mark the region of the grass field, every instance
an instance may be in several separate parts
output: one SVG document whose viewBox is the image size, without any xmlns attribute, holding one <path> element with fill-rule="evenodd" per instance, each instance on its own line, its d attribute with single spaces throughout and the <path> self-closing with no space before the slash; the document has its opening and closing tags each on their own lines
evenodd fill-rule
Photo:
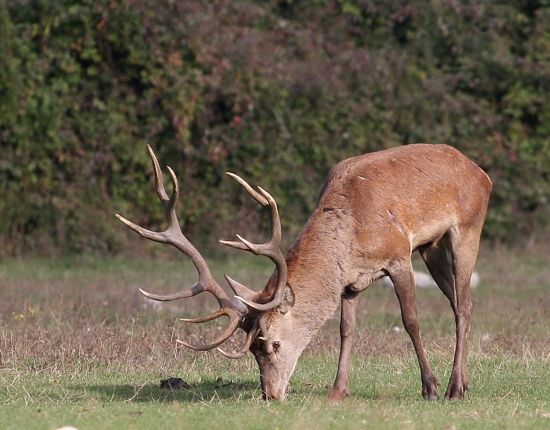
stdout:
<svg viewBox="0 0 550 430">
<path fill-rule="evenodd" d="M 208 312 L 216 302 L 207 296 L 158 306 L 141 298 L 137 287 L 165 293 L 193 284 L 196 276 L 191 264 L 174 259 L 136 260 L 89 258 L 0 261 L 0 429 L 53 429 L 68 424 L 81 429 L 187 428 L 194 429 L 348 429 L 365 428 L 388 429 L 487 429 L 550 428 L 550 294 L 550 253 L 543 249 L 521 252 L 483 248 L 477 266 L 482 282 L 474 291 L 474 315 L 470 337 L 469 373 L 471 388 L 463 402 L 423 402 L 418 367 L 411 343 L 402 326 L 397 301 L 392 290 L 377 283 L 362 294 L 351 379 L 352 398 L 334 406 L 325 399 L 336 373 L 339 340 L 337 315 L 329 321 L 304 353 L 291 380 L 291 391 L 286 402 L 262 402 L 257 367 L 251 355 L 239 360 L 230 360 L 216 353 L 198 353 L 176 346 L 176 337 L 195 340 L 220 331 L 222 323 L 200 327 L 184 325 L 176 318 Z M 444 393 L 451 369 L 454 344 L 454 320 L 447 302 L 437 289 L 418 289 L 417 297 L 424 343 Z M 225 273 L 259 289 L 272 271 L 270 263 L 239 254 L 235 259 L 209 261 L 217 280 Z M 168 377 L 180 377 L 190 385 L 188 390 L 161 390 L 159 381 Z"/>
</svg>

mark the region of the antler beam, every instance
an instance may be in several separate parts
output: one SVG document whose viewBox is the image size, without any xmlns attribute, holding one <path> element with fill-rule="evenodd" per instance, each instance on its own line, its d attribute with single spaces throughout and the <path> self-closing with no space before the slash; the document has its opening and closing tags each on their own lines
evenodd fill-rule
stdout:
<svg viewBox="0 0 550 430">
<path fill-rule="evenodd" d="M 194 345 L 178 339 L 178 342 L 192 349 L 203 351 L 215 348 L 225 341 L 239 328 L 243 328 L 244 319 L 248 314 L 248 307 L 260 312 L 252 317 L 257 319 L 250 327 L 250 321 L 245 328 L 247 332 L 247 338 L 241 350 L 235 354 L 219 350 L 224 354 L 235 359 L 244 355 L 261 330 L 259 320 L 264 312 L 278 306 L 282 301 L 287 278 L 287 268 L 284 256 L 280 251 L 281 235 L 281 225 L 276 203 L 272 196 L 259 186 L 257 192 L 246 181 L 232 173 L 226 173 L 236 180 L 256 201 L 269 210 L 271 223 L 271 238 L 264 244 L 253 244 L 237 234 L 237 241 L 219 241 L 224 245 L 266 256 L 275 263 L 278 273 L 278 282 L 268 303 L 257 303 L 253 300 L 260 295 L 226 275 L 226 279 L 235 294 L 235 298 L 246 305 L 246 309 L 238 302 L 232 302 L 223 289 L 214 279 L 203 257 L 184 235 L 180 227 L 176 212 L 176 206 L 179 195 L 179 186 L 177 177 L 171 168 L 167 167 L 173 186 L 172 194 L 169 198 L 164 186 L 162 171 L 153 150 L 148 145 L 148 150 L 154 167 L 156 191 L 164 210 L 168 226 L 164 232 L 155 232 L 144 228 L 116 214 L 122 222 L 145 238 L 158 242 L 172 245 L 189 257 L 198 271 L 199 279 L 193 287 L 176 293 L 166 295 L 154 294 L 140 289 L 140 292 L 149 298 L 160 301 L 169 301 L 192 297 L 206 291 L 214 295 L 219 303 L 220 308 L 212 314 L 202 318 L 182 319 L 182 321 L 193 323 L 207 322 L 227 315 L 229 321 L 224 331 L 210 344 Z"/>
<path fill-rule="evenodd" d="M 116 215 L 122 222 L 145 238 L 158 242 L 172 245 L 181 251 L 191 259 L 199 274 L 199 280 L 193 287 L 174 294 L 166 295 L 153 294 L 140 289 L 141 293 L 152 299 L 162 301 L 169 301 L 196 296 L 201 293 L 207 291 L 214 295 L 220 305 L 220 309 L 208 317 L 184 320 L 188 322 L 197 323 L 213 320 L 225 314 L 229 319 L 227 327 L 221 335 L 212 343 L 205 345 L 192 345 L 182 341 L 179 342 L 193 349 L 200 350 L 207 350 L 215 348 L 229 338 L 240 325 L 243 314 L 231 301 L 223 289 L 214 279 L 203 257 L 182 233 L 176 214 L 176 205 L 179 194 L 179 187 L 177 178 L 172 169 L 168 167 L 173 185 L 172 197 L 168 197 L 164 187 L 162 173 L 157 159 L 149 144 L 148 149 L 155 170 L 155 182 L 158 196 L 164 208 L 168 226 L 164 232 L 156 232 L 148 230 L 126 219 L 120 215 Z"/>
<path fill-rule="evenodd" d="M 258 187 L 259 192 L 255 191 L 247 182 L 237 175 L 227 172 L 227 174 L 236 180 L 248 193 L 252 197 L 264 207 L 269 210 L 272 229 L 271 230 L 271 237 L 268 242 L 261 244 L 253 244 L 237 234 L 238 241 L 220 241 L 221 244 L 235 248 L 251 252 L 257 255 L 263 255 L 268 257 L 275 263 L 278 273 L 278 282 L 272 297 L 268 303 L 262 304 L 253 302 L 248 298 L 238 294 L 236 297 L 248 306 L 259 311 L 266 311 L 275 308 L 281 304 L 287 279 L 287 267 L 285 259 L 280 249 L 281 239 L 281 224 L 276 202 L 272 196 L 266 191 L 260 187 Z M 239 294 L 241 284 L 227 277 L 230 284 L 236 293 Z M 238 284 L 236 288 L 234 284 Z"/>
</svg>

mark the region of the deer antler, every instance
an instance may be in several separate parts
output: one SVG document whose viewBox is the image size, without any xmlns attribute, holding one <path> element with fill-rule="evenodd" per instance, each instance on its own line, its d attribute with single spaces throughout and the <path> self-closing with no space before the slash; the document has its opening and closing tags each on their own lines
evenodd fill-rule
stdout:
<svg viewBox="0 0 550 430">
<path fill-rule="evenodd" d="M 116 215 L 122 222 L 145 238 L 158 242 L 172 245 L 181 251 L 191 259 L 199 274 L 199 280 L 193 287 L 174 294 L 164 295 L 153 294 L 140 289 L 141 293 L 152 299 L 160 301 L 169 301 L 192 297 L 203 292 L 207 291 L 214 295 L 220 305 L 220 309 L 211 315 L 203 318 L 189 319 L 182 319 L 187 322 L 196 323 L 209 321 L 218 318 L 223 315 L 227 316 L 229 320 L 227 327 L 217 339 L 210 344 L 202 345 L 193 345 L 179 340 L 179 342 L 190 348 L 203 351 L 215 348 L 229 338 L 241 324 L 244 313 L 231 301 L 222 288 L 214 279 L 203 257 L 182 233 L 177 217 L 175 208 L 179 194 L 179 187 L 177 178 L 172 169 L 167 167 L 172 179 L 173 187 L 172 195 L 169 199 L 164 187 L 161 170 L 157 158 L 148 144 L 148 150 L 154 166 L 156 187 L 158 196 L 164 208 L 168 226 L 164 232 L 154 232 L 143 228 L 127 220 L 120 215 Z M 239 284 L 235 290 L 235 294 L 243 294 L 251 298 L 254 292 Z M 231 288 L 235 287 L 230 283 Z"/>
<path fill-rule="evenodd" d="M 250 347 L 260 332 L 260 325 L 258 319 L 256 319 L 252 328 L 247 335 L 245 342 L 242 347 L 240 351 L 233 353 L 229 353 L 218 347 L 217 350 L 225 356 L 230 358 L 237 359 L 242 357 L 249 351 Z"/>
<path fill-rule="evenodd" d="M 256 255 L 263 255 L 269 257 L 275 264 L 278 271 L 278 282 L 272 297 L 268 303 L 262 304 L 251 301 L 249 297 L 241 297 L 247 292 L 242 290 L 244 286 L 226 276 L 229 283 L 237 295 L 235 297 L 240 300 L 248 306 L 259 311 L 266 311 L 275 308 L 281 304 L 287 279 L 287 267 L 285 259 L 280 249 L 281 237 L 281 225 L 276 202 L 272 196 L 266 191 L 258 186 L 259 193 L 252 188 L 248 183 L 238 176 L 232 173 L 228 172 L 226 173 L 233 178 L 257 201 L 263 206 L 269 209 L 272 228 L 271 237 L 268 242 L 261 244 L 254 244 L 248 241 L 237 234 L 238 241 L 220 241 L 221 244 L 254 253 Z"/>
</svg>

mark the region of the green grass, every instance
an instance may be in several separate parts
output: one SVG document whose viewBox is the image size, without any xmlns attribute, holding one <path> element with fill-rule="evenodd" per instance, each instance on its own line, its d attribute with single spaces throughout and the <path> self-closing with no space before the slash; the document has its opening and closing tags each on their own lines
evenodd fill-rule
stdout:
<svg viewBox="0 0 550 430">
<path fill-rule="evenodd" d="M 80 429 L 159 428 L 166 426 L 197 429 L 226 428 L 258 429 L 403 428 L 441 429 L 445 428 L 486 429 L 548 428 L 550 421 L 550 387 L 547 381 L 550 364 L 543 360 L 523 360 L 515 358 L 490 359 L 473 356 L 470 364 L 473 389 L 461 402 L 427 402 L 420 399 L 417 365 L 413 358 L 397 360 L 386 358 L 371 358 L 356 360 L 353 371 L 353 397 L 336 405 L 326 402 L 327 385 L 333 378 L 336 357 L 318 355 L 303 357 L 292 381 L 292 392 L 284 403 L 261 401 L 253 367 L 246 374 L 229 371 L 219 359 L 209 358 L 220 364 L 217 372 L 211 375 L 200 374 L 198 365 L 185 375 L 192 389 L 171 391 L 160 389 L 155 373 L 131 370 L 108 372 L 104 369 L 82 372 L 72 370 L 53 375 L 45 373 L 27 373 L 5 369 L 1 373 L 3 404 L 0 408 L 0 427 L 7 429 L 49 429 L 72 424 Z M 436 363 L 435 370 L 444 376 L 449 363 Z M 216 388 L 216 377 L 224 374 L 220 388 Z"/>
<path fill-rule="evenodd" d="M 408 336 L 403 332 L 396 298 L 392 290 L 375 284 L 362 295 L 351 376 L 352 397 L 336 405 L 325 400 L 336 373 L 338 345 L 338 317 L 328 322 L 303 355 L 291 380 L 292 390 L 284 403 L 262 401 L 257 367 L 251 355 L 239 360 L 229 360 L 214 352 L 196 353 L 177 346 L 174 339 L 202 337 L 219 328 L 221 324 L 211 324 L 206 327 L 190 327 L 176 320 L 181 315 L 197 315 L 216 305 L 209 297 L 199 297 L 158 308 L 153 307 L 135 291 L 138 285 L 156 292 L 174 291 L 193 284 L 196 275 L 190 264 L 172 260 L 129 261 L 118 259 L 87 258 L 52 260 L 21 260 L 0 262 L 0 429 L 54 429 L 66 424 L 82 429 L 128 429 L 167 428 L 214 429 L 348 429 L 364 428 L 387 429 L 526 429 L 550 427 L 550 341 L 548 335 L 550 324 L 550 266 L 544 252 L 523 253 L 488 249 L 482 252 L 477 266 L 483 280 L 474 293 L 475 308 L 470 337 L 469 373 L 471 388 L 463 401 L 422 401 L 418 367 Z M 418 290 L 418 302 L 423 338 L 433 368 L 441 382 L 440 395 L 444 394 L 451 370 L 454 341 L 454 321 L 447 302 L 438 290 Z M 217 280 L 224 272 L 258 288 L 272 268 L 252 258 L 211 261 Z M 170 376 L 183 378 L 190 386 L 190 390 L 161 390 L 159 381 Z"/>
</svg>

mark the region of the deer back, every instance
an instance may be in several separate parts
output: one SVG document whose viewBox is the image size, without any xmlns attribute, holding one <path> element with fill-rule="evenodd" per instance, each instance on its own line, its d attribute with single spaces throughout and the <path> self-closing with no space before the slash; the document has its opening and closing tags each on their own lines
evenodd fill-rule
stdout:
<svg viewBox="0 0 550 430">
<path fill-rule="evenodd" d="M 360 282 L 359 290 L 386 274 L 385 267 L 393 258 L 407 258 L 419 246 L 438 241 L 447 231 L 482 224 L 489 200 L 491 181 L 482 169 L 454 148 L 448 145 L 414 144 L 359 156 L 342 161 L 332 169 L 322 190 L 314 213 L 287 254 L 288 282 L 296 294 L 306 296 L 308 307 L 312 300 L 313 290 L 322 295 L 326 307 L 329 298 L 331 311 L 337 306 L 343 287 Z"/>
</svg>

